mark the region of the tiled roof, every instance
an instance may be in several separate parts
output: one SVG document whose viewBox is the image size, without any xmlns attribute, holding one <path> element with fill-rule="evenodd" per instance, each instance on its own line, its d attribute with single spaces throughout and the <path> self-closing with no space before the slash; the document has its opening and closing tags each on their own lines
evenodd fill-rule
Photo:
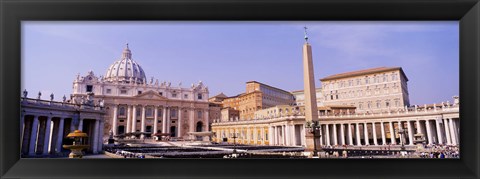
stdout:
<svg viewBox="0 0 480 179">
<path fill-rule="evenodd" d="M 320 79 L 320 81 L 323 81 L 336 79 L 350 77 L 354 76 L 365 75 L 375 73 L 390 71 L 396 70 L 400 70 L 406 79 L 406 76 L 403 71 L 401 67 L 376 67 L 378 68 L 373 68 L 361 70 L 354 71 L 343 73 L 336 74 L 328 76 L 324 78 Z M 407 80 L 408 82 L 408 79 Z"/>
</svg>

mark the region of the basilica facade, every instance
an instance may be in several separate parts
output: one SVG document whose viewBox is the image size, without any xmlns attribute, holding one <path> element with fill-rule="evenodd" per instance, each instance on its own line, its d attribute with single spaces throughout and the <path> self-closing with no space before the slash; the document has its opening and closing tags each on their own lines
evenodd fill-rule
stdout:
<svg viewBox="0 0 480 179">
<path fill-rule="evenodd" d="M 209 94 L 208 87 L 201 82 L 201 81 L 188 87 L 174 86 L 169 82 L 161 82 L 157 79 L 151 78 L 148 82 L 145 72 L 138 62 L 132 59 L 132 53 L 127 44 L 120 58 L 114 62 L 110 66 L 106 71 L 105 76 L 97 76 L 93 71 L 89 71 L 85 76 L 78 75 L 73 82 L 73 92 L 71 96 L 73 101 L 83 101 L 90 93 L 96 101 L 104 101 L 106 113 L 105 117 L 104 136 L 108 136 L 109 132 L 116 136 L 130 133 L 135 138 L 148 138 L 155 134 L 166 135 L 180 139 L 189 139 L 191 132 L 204 132 L 209 131 Z"/>
</svg>

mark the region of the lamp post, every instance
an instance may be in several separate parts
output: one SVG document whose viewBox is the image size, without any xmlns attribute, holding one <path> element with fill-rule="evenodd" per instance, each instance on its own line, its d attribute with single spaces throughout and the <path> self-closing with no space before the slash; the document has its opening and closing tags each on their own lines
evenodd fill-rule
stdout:
<svg viewBox="0 0 480 179">
<path fill-rule="evenodd" d="M 318 153 L 316 143 L 317 137 L 319 137 L 321 136 L 320 133 L 321 128 L 320 123 L 319 121 L 307 121 L 305 126 L 312 135 L 313 133 L 313 138 L 314 150 L 313 157 L 318 157 Z M 318 134 L 320 135 L 317 135 Z"/>
</svg>

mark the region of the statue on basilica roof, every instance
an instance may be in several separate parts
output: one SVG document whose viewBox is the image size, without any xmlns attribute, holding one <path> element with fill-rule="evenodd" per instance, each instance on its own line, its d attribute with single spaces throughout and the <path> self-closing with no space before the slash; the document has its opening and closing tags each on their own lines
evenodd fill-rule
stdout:
<svg viewBox="0 0 480 179">
<path fill-rule="evenodd" d="M 26 89 L 23 91 L 23 94 L 24 98 L 27 98 L 28 92 Z"/>
</svg>

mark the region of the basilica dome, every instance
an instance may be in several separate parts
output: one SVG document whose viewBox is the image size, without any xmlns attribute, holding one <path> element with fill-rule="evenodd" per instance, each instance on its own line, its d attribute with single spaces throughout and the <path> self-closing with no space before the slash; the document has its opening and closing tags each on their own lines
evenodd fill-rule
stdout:
<svg viewBox="0 0 480 179">
<path fill-rule="evenodd" d="M 105 76 L 105 80 L 108 81 L 113 82 L 130 83 L 134 83 L 141 84 L 146 83 L 146 76 L 143 69 L 142 68 L 139 64 L 132 59 L 132 54 L 127 44 L 126 48 L 123 50 L 121 59 L 120 59 L 112 64 L 108 69 Z"/>
</svg>

